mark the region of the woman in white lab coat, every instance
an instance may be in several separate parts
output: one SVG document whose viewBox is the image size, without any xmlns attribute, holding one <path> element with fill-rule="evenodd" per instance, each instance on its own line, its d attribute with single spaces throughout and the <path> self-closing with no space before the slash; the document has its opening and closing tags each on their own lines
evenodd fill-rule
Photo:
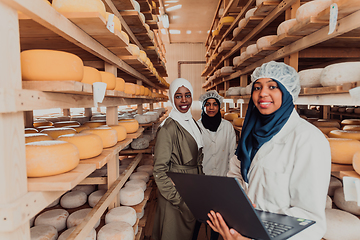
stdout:
<svg viewBox="0 0 360 240">
<path fill-rule="evenodd" d="M 254 70 L 252 77 L 253 87 L 245 119 L 242 133 L 236 153 L 237 157 L 231 158 L 228 176 L 238 178 L 242 184 L 249 198 L 255 205 L 257 209 L 302 218 L 315 220 L 316 224 L 309 227 L 289 239 L 321 240 L 326 231 L 325 203 L 329 184 L 331 165 L 331 156 L 329 144 L 325 137 L 317 128 L 301 118 L 293 107 L 300 91 L 299 77 L 295 69 L 285 64 L 271 61 Z M 233 240 L 247 239 L 233 229 L 229 229 L 220 214 L 212 211 L 209 215 L 209 225 L 221 234 L 225 240 Z"/>
</svg>

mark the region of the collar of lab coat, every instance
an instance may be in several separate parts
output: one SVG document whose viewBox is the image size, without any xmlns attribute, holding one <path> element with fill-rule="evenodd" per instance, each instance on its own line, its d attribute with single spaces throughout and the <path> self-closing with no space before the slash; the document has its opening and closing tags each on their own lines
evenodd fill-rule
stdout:
<svg viewBox="0 0 360 240">
<path fill-rule="evenodd" d="M 296 126 L 297 125 L 300 118 L 300 117 L 296 111 L 294 108 L 288 120 L 281 130 L 269 141 L 274 141 L 272 142 L 281 144 L 286 143 L 286 137 L 283 136 L 287 136 Z"/>
</svg>

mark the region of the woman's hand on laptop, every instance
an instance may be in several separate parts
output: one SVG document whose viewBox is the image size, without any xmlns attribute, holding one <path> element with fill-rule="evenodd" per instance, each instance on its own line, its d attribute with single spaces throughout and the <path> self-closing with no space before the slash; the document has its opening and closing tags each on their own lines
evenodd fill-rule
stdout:
<svg viewBox="0 0 360 240">
<path fill-rule="evenodd" d="M 244 237 L 234 229 L 229 229 L 227 225 L 223 219 L 220 213 L 215 213 L 214 211 L 210 211 L 210 213 L 208 213 L 208 216 L 211 221 L 207 220 L 208 225 L 215 231 L 222 235 L 223 239 L 226 240 L 243 240 L 250 239 L 245 237 Z"/>
</svg>

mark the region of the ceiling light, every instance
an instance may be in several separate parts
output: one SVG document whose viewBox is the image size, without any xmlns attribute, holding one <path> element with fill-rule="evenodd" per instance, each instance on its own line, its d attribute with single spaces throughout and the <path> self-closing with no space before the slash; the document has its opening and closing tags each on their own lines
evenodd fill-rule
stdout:
<svg viewBox="0 0 360 240">
<path fill-rule="evenodd" d="M 191 30 L 187 30 L 186 33 L 187 34 L 191 34 Z"/>
<path fill-rule="evenodd" d="M 181 34 L 181 31 L 179 30 L 170 29 L 169 32 L 171 34 Z"/>
<path fill-rule="evenodd" d="M 169 28 L 169 18 L 167 14 L 163 14 L 162 16 L 161 14 L 161 20 L 164 28 Z"/>
<path fill-rule="evenodd" d="M 168 12 L 180 9 L 182 8 L 182 5 L 180 4 L 175 6 L 167 8 L 166 9 L 167 13 Z"/>
<path fill-rule="evenodd" d="M 165 3 L 177 3 L 179 1 L 175 0 L 169 0 L 165 1 Z"/>
<path fill-rule="evenodd" d="M 166 30 L 162 28 L 161 31 L 161 33 L 165 35 L 166 34 Z"/>
</svg>

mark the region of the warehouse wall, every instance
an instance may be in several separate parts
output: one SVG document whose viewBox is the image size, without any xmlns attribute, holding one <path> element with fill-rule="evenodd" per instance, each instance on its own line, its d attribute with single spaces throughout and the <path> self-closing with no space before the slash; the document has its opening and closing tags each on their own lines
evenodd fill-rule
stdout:
<svg viewBox="0 0 360 240">
<path fill-rule="evenodd" d="M 203 43 L 176 43 L 174 44 L 165 44 L 166 54 L 166 65 L 168 76 L 167 80 L 170 84 L 174 79 L 178 78 L 178 61 L 205 61 L 205 47 Z M 201 73 L 204 69 L 205 63 L 201 64 L 181 64 L 181 77 L 187 79 L 192 84 L 194 91 L 192 110 L 192 113 L 195 120 L 199 119 L 201 114 L 201 110 L 200 105 L 198 101 L 200 95 L 206 91 L 200 86 L 205 82 L 205 78 L 201 77 Z M 167 104 L 170 106 L 170 103 Z"/>
</svg>

